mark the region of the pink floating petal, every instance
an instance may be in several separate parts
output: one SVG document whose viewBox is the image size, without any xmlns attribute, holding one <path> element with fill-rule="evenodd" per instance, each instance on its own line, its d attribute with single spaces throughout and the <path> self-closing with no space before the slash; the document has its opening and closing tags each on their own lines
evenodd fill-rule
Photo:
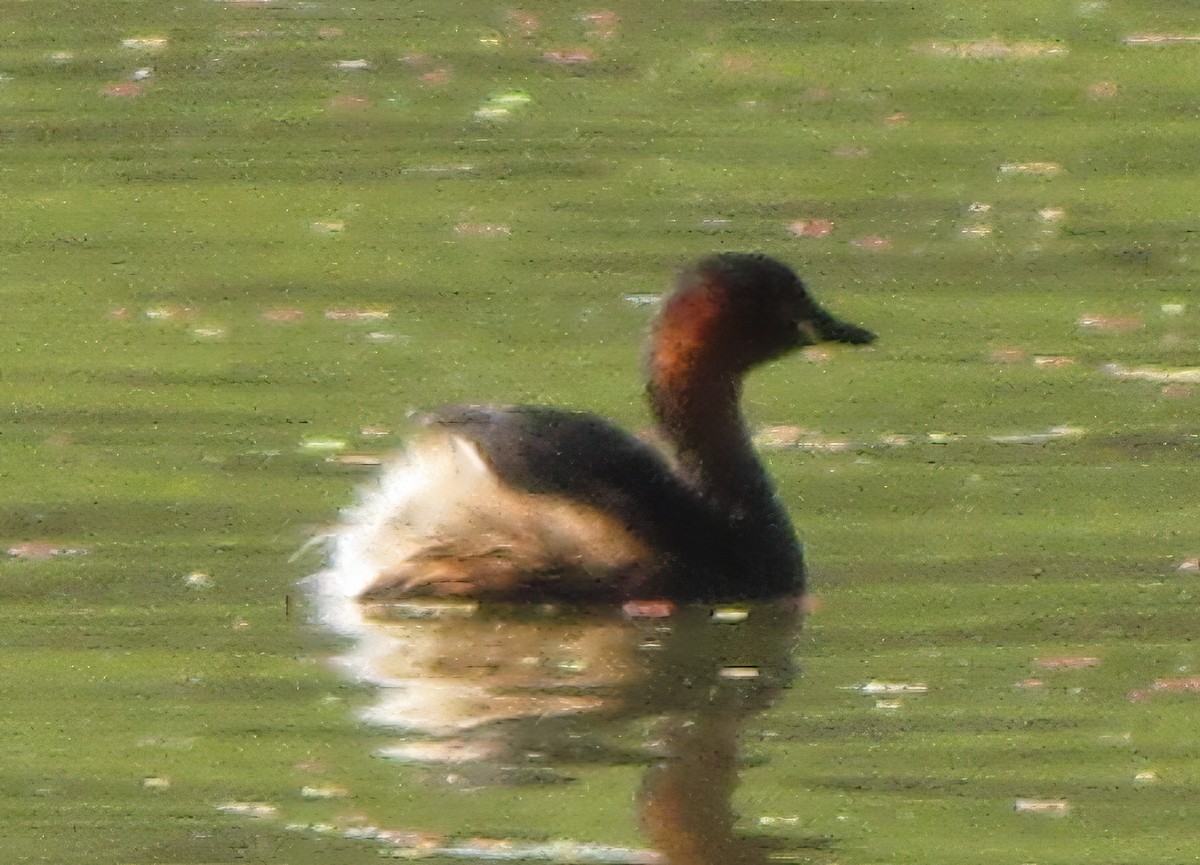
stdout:
<svg viewBox="0 0 1200 865">
<path fill-rule="evenodd" d="M 594 60 L 594 56 L 591 51 L 584 49 L 579 50 L 564 50 L 548 51 L 542 55 L 542 59 L 547 62 L 556 65 L 577 65 L 590 63 Z"/>
<path fill-rule="evenodd" d="M 834 228 L 834 224 L 831 220 L 820 218 L 804 219 L 794 221 L 788 225 L 788 232 L 796 237 L 815 238 L 822 238 L 828 236 Z"/>
<path fill-rule="evenodd" d="M 1052 656 L 1035 659 L 1034 665 L 1043 669 L 1054 670 L 1081 669 L 1095 667 L 1101 665 L 1101 659 L 1093 656 Z"/>
<path fill-rule="evenodd" d="M 674 602 L 667 600 L 632 600 L 626 602 L 622 608 L 626 615 L 635 618 L 665 618 L 670 616 L 677 610 Z"/>
<path fill-rule="evenodd" d="M 857 248 L 870 251 L 880 251 L 887 250 L 892 248 L 892 242 L 890 238 L 876 235 L 871 235 L 857 238 L 851 241 L 851 245 Z"/>
<path fill-rule="evenodd" d="M 142 96 L 145 88 L 142 84 L 130 81 L 115 83 L 102 87 L 99 91 L 101 95 L 118 98 L 136 98 Z"/>
<path fill-rule="evenodd" d="M 1025 352 L 1018 348 L 994 348 L 989 353 L 989 359 L 995 363 L 1012 364 L 1023 362 L 1026 357 Z"/>
<path fill-rule="evenodd" d="M 1110 333 L 1124 333 L 1133 331 L 1141 328 L 1143 324 L 1141 317 L 1133 316 L 1082 315 L 1077 321 L 1078 326 L 1087 330 Z"/>
<path fill-rule="evenodd" d="M 282 323 L 290 323 L 299 321 L 304 318 L 305 314 L 303 310 L 288 308 L 273 308 L 262 311 L 261 317 L 267 321 Z"/>
</svg>

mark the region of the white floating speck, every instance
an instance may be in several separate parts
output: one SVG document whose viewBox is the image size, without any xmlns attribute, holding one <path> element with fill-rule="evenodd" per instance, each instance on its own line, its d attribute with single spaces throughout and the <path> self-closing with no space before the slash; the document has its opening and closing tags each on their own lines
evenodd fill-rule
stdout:
<svg viewBox="0 0 1200 865">
<path fill-rule="evenodd" d="M 967 206 L 967 211 L 971 213 L 984 213 L 992 211 L 992 205 L 988 203 L 978 202 L 974 202 Z"/>
<path fill-rule="evenodd" d="M 346 441 L 327 439 L 311 439 L 302 442 L 301 447 L 306 450 L 323 451 L 333 451 L 340 450 L 346 447 Z"/>
<path fill-rule="evenodd" d="M 1057 163 L 1038 161 L 1033 162 L 1011 163 L 1002 164 L 999 169 L 1002 174 L 1014 174 L 1034 176 L 1050 176 L 1063 172 L 1063 166 Z"/>
<path fill-rule="evenodd" d="M 718 675 L 722 678 L 738 680 L 753 679 L 758 678 L 760 674 L 759 668 L 752 666 L 727 666 L 720 668 Z"/>
<path fill-rule="evenodd" d="M 184 582 L 187 587 L 200 590 L 209 589 L 215 585 L 211 575 L 201 572 L 194 572 L 184 577 Z"/>
<path fill-rule="evenodd" d="M 333 65 L 334 68 L 342 70 L 368 70 L 372 68 L 372 64 L 368 60 L 362 59 L 355 59 L 351 60 L 338 60 Z"/>
<path fill-rule="evenodd" d="M 912 683 L 886 682 L 873 680 L 851 688 L 867 695 L 893 695 L 926 693 L 929 689 L 925 683 Z"/>
<path fill-rule="evenodd" d="M 165 48 L 168 43 L 168 39 L 161 37 L 134 37 L 120 40 L 122 47 L 130 49 L 153 50 L 159 50 Z"/>
<path fill-rule="evenodd" d="M 660 302 L 661 298 L 661 294 L 647 294 L 632 293 L 621 295 L 621 300 L 634 306 L 647 306 L 656 304 Z"/>
<path fill-rule="evenodd" d="M 1019 813 L 1031 813 L 1061 816 L 1069 812 L 1070 808 L 1069 803 L 1063 800 L 1048 800 L 1026 799 L 1021 798 L 1014 801 L 1014 810 Z"/>
<path fill-rule="evenodd" d="M 763 816 L 758 818 L 758 824 L 762 826 L 796 826 L 800 824 L 800 818 L 796 816 L 779 817 L 773 816 Z"/>
<path fill-rule="evenodd" d="M 1037 212 L 1040 219 L 1046 222 L 1055 222 L 1065 218 L 1065 210 L 1057 207 L 1047 207 L 1041 209 Z"/>
<path fill-rule="evenodd" d="M 1193 368 L 1169 369 L 1144 368 L 1140 369 L 1128 369 L 1116 364 L 1110 364 L 1103 367 L 1103 371 L 1115 377 L 1142 380 L 1161 383 L 1200 383 L 1200 367 Z"/>
<path fill-rule="evenodd" d="M 273 816 L 277 811 L 276 807 L 265 803 L 236 801 L 222 804 L 217 806 L 217 810 L 226 813 L 257 818 L 265 818 Z"/>
<path fill-rule="evenodd" d="M 327 320 L 350 322 L 363 322 L 385 320 L 390 317 L 390 312 L 384 310 L 364 309 L 334 308 L 325 310 L 324 315 Z"/>
<path fill-rule="evenodd" d="M 1158 45 L 1173 44 L 1200 43 L 1200 34 L 1134 34 L 1126 37 L 1123 41 L 1126 45 Z"/>
<path fill-rule="evenodd" d="M 748 611 L 742 609 L 732 608 L 717 608 L 712 611 L 710 620 L 715 623 L 740 623 L 746 620 L 749 615 Z"/>
<path fill-rule="evenodd" d="M 301 797 L 308 799 L 326 799 L 343 798 L 349 795 L 347 790 L 343 788 L 335 786 L 320 787 L 312 786 L 306 786 L 301 789 L 300 793 Z"/>
<path fill-rule="evenodd" d="M 141 81 L 149 79 L 153 74 L 153 70 L 149 68 L 141 68 L 134 71 L 130 76 L 131 80 L 136 81 Z"/>
<path fill-rule="evenodd" d="M 901 701 L 888 699 L 886 700 L 877 700 L 875 703 L 875 708 L 882 710 L 898 710 L 901 706 Z"/>
<path fill-rule="evenodd" d="M 328 457 L 325 461 L 342 465 L 359 466 L 377 466 L 382 464 L 383 458 L 377 455 L 365 454 L 341 454 Z"/>
<path fill-rule="evenodd" d="M 345 229 L 345 223 L 341 221 L 318 221 L 310 224 L 310 229 L 317 233 L 328 234 L 342 233 Z"/>
<path fill-rule="evenodd" d="M 1172 316 L 1184 314 L 1186 308 L 1185 304 L 1181 303 L 1163 303 L 1160 308 L 1163 314 Z"/>
<path fill-rule="evenodd" d="M 218 327 L 198 327 L 190 329 L 190 332 L 193 336 L 204 339 L 219 339 L 225 337 L 227 332 L 224 328 Z"/>
<path fill-rule="evenodd" d="M 1143 771 L 1137 773 L 1134 778 L 1134 781 L 1139 784 L 1149 784 L 1157 782 L 1159 778 L 1158 774 L 1153 771 Z"/>
<path fill-rule="evenodd" d="M 963 436 L 958 434 L 954 434 L 939 432 L 932 432 L 927 434 L 927 440 L 933 444 L 948 444 L 952 442 L 961 440 Z"/>
<path fill-rule="evenodd" d="M 1025 434 L 997 435 L 988 436 L 991 441 L 999 443 L 1034 444 L 1039 444 L 1051 441 L 1082 436 L 1085 432 L 1082 428 L 1067 426 L 1054 426 L 1045 432 Z"/>
<path fill-rule="evenodd" d="M 990 225 L 982 224 L 977 224 L 964 227 L 959 232 L 962 236 L 972 238 L 982 238 L 990 236 L 994 230 Z"/>
<path fill-rule="evenodd" d="M 165 777 L 147 777 L 143 779 L 143 788 L 151 790 L 164 790 L 170 788 L 170 780 Z"/>
</svg>

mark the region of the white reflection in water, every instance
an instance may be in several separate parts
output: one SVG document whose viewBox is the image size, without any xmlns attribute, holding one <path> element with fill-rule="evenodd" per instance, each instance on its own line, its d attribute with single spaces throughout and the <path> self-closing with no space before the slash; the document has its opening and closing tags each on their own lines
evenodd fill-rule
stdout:
<svg viewBox="0 0 1200 865">
<path fill-rule="evenodd" d="M 652 850 L 610 849 L 604 856 L 592 849 L 589 861 L 668 862 L 678 865 L 708 865 L 786 861 L 762 839 L 739 836 L 729 798 L 738 784 L 738 737 L 745 722 L 769 707 L 792 678 L 792 655 L 800 619 L 793 607 L 772 603 L 741 605 L 731 610 L 689 605 L 665 617 L 632 617 L 616 607 L 579 609 L 549 605 L 507 605 L 436 601 L 372 604 L 326 599 L 325 623 L 353 640 L 338 660 L 349 676 L 376 688 L 363 717 L 372 724 L 397 731 L 397 740 L 378 751 L 389 758 L 448 769 L 467 786 L 567 783 L 580 765 L 645 765 L 634 817 Z M 498 839 L 511 859 L 539 858 L 536 850 Z M 472 851 L 460 845 L 441 846 L 439 855 L 466 855 Z"/>
</svg>

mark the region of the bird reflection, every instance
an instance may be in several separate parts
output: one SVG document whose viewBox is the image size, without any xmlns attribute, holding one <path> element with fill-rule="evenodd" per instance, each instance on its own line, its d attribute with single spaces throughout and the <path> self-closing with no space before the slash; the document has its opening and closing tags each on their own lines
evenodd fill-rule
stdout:
<svg viewBox="0 0 1200 865">
<path fill-rule="evenodd" d="M 335 617 L 338 629 L 354 637 L 348 651 L 339 658 L 349 674 L 377 689 L 364 717 L 372 724 L 396 729 L 399 740 L 381 752 L 390 757 L 442 769 L 452 766 L 455 777 L 474 786 L 566 782 L 581 764 L 637 764 L 646 766 L 637 800 L 637 824 L 653 851 L 612 861 L 670 863 L 674 865 L 747 865 L 775 861 L 765 840 L 739 834 L 730 799 L 739 782 L 739 734 L 746 722 L 768 708 L 793 678 L 792 656 L 801 618 L 793 605 L 775 600 L 733 607 L 631 605 L 603 608 L 432 602 L 347 605 Z"/>
</svg>

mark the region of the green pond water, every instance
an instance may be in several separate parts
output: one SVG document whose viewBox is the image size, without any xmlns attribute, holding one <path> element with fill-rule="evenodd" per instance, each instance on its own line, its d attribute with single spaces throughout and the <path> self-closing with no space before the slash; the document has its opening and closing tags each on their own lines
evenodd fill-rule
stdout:
<svg viewBox="0 0 1200 865">
<path fill-rule="evenodd" d="M 354 863 L 422 855 L 443 860 L 647 861 L 653 847 L 684 863 L 1182 863 L 1200 859 L 1200 648 L 1195 641 L 1200 580 L 1200 302 L 1195 295 L 1200 192 L 1200 25 L 1192 2 L 794 2 L 490 3 L 3 0 L 0 4 L 0 543 L 0 850 L 6 863 Z M 754 609 L 742 624 L 686 612 L 667 631 L 618 617 L 420 619 L 404 663 L 446 656 L 495 674 L 479 704 L 511 713 L 494 732 L 423 744 L 416 732 L 377 722 L 390 689 L 333 661 L 356 649 L 316 627 L 300 581 L 323 565 L 306 541 L 332 523 L 373 471 L 357 461 L 399 445 L 412 412 L 453 401 L 535 402 L 588 408 L 643 430 L 638 344 L 659 293 L 682 262 L 721 249 L 763 250 L 797 267 L 829 310 L 880 333 L 875 346 L 790 357 L 750 381 L 745 409 L 806 545 L 818 608 L 803 626 Z M 511 703 L 513 657 L 549 663 L 551 705 Z"/>
</svg>

